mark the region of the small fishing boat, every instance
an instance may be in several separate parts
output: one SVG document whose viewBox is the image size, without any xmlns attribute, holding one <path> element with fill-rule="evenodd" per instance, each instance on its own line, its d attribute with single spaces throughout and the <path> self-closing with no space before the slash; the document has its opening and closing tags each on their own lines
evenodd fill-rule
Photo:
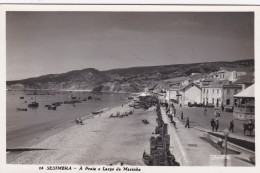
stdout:
<svg viewBox="0 0 260 173">
<path fill-rule="evenodd" d="M 34 97 L 34 102 L 33 102 L 29 104 L 28 103 L 28 107 L 32 107 L 35 108 L 39 106 L 39 104 L 40 103 L 36 102 L 36 97 L 37 93 L 34 93 L 35 99 Z M 30 99 L 33 100 L 33 98 Z"/>
<path fill-rule="evenodd" d="M 144 151 L 142 160 L 143 160 L 144 163 L 149 166 L 153 165 L 153 159 L 151 155 L 150 155 Z"/>
<path fill-rule="evenodd" d="M 88 96 L 88 99 L 92 99 L 92 96 Z"/>
<path fill-rule="evenodd" d="M 60 106 L 61 104 L 61 102 L 56 102 L 51 104 L 54 106 Z"/>
<path fill-rule="evenodd" d="M 22 97 L 21 95 L 20 99 L 24 99 L 23 95 Z"/>
<path fill-rule="evenodd" d="M 30 103 L 32 104 L 28 104 L 28 107 L 38 107 L 39 105 L 39 103 L 35 102 Z"/>
<path fill-rule="evenodd" d="M 56 110 L 56 106 L 52 105 L 48 107 L 48 110 Z"/>
</svg>

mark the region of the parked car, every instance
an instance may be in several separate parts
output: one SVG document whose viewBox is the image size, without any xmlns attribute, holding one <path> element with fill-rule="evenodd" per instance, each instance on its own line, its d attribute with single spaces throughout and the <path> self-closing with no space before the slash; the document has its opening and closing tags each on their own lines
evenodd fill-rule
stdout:
<svg viewBox="0 0 260 173">
<path fill-rule="evenodd" d="M 224 107 L 226 112 L 233 112 L 233 106 L 226 106 Z"/>
<path fill-rule="evenodd" d="M 208 104 L 203 107 L 211 108 L 214 108 L 214 104 L 210 103 L 208 103 Z"/>
</svg>

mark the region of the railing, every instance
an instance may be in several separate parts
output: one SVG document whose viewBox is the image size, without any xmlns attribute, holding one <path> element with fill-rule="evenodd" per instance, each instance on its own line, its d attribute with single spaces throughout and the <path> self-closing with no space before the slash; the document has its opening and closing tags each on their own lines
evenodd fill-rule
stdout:
<svg viewBox="0 0 260 173">
<path fill-rule="evenodd" d="M 246 114 L 254 114 L 255 112 L 255 108 L 252 106 L 247 106 L 249 107 L 242 106 L 244 107 L 236 107 L 234 108 L 234 112 L 238 112 Z"/>
</svg>

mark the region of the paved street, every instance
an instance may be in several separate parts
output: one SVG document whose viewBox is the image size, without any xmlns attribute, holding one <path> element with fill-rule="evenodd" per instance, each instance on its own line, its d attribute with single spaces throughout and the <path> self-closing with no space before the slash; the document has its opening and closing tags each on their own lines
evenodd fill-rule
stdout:
<svg viewBox="0 0 260 173">
<path fill-rule="evenodd" d="M 204 108 L 192 107 L 183 106 L 185 107 L 179 107 L 179 105 L 175 104 L 175 108 L 177 109 L 177 113 L 176 117 L 183 123 L 187 122 L 185 121 L 188 116 L 190 120 L 190 125 L 193 127 L 197 127 L 205 129 L 209 131 L 211 131 L 211 127 L 210 122 L 214 116 L 214 108 L 207 108 L 207 114 L 208 115 L 204 116 Z M 249 136 L 249 132 L 246 133 L 246 136 L 244 136 L 243 131 L 243 123 L 247 123 L 249 121 L 242 121 L 233 119 L 233 114 L 228 112 L 222 112 L 219 108 L 221 116 L 216 118 L 219 120 L 219 128 L 218 132 L 222 132 L 225 128 L 229 129 L 229 125 L 231 120 L 235 121 L 234 122 L 234 133 L 230 133 L 230 136 L 238 136 L 238 137 L 252 141 L 254 141 L 255 137 L 254 138 L 254 133 L 253 131 L 252 136 Z M 181 118 L 181 111 L 183 111 L 184 118 L 182 121 Z"/>
<path fill-rule="evenodd" d="M 220 151 L 214 147 L 208 142 L 205 139 L 204 133 L 198 130 L 194 130 L 193 128 L 185 128 L 183 124 L 179 121 L 176 122 L 177 129 L 174 127 L 173 123 L 170 123 L 170 120 L 166 114 L 164 108 L 161 108 L 162 115 L 164 122 L 168 124 L 168 132 L 170 135 L 170 147 L 171 153 L 173 153 L 176 158 L 177 162 L 178 162 L 183 166 L 224 166 L 224 159 L 218 159 L 222 156 Z M 230 154 L 230 159 L 228 159 L 228 166 L 254 166 L 251 164 L 236 158 L 241 156 Z M 175 122 L 178 118 L 173 118 Z"/>
</svg>

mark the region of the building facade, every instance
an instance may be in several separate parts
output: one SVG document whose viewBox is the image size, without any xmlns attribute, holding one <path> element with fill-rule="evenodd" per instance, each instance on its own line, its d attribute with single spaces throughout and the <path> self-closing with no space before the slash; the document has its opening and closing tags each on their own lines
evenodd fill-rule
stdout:
<svg viewBox="0 0 260 173">
<path fill-rule="evenodd" d="M 179 94 L 179 86 L 174 86 L 170 87 L 170 88 L 166 90 L 166 97 L 165 97 L 168 102 L 170 101 L 177 100 L 178 99 L 177 95 Z"/>
<path fill-rule="evenodd" d="M 247 74 L 246 69 L 236 68 L 223 68 L 223 67 L 219 69 L 221 70 L 217 72 L 217 79 L 220 80 L 227 80 L 233 82 L 237 80 L 239 76 L 242 76 Z"/>
<path fill-rule="evenodd" d="M 190 83 L 190 84 L 186 86 L 181 89 L 180 90 L 180 100 L 179 100 L 182 105 L 188 105 L 189 101 L 191 103 L 201 103 L 201 89 L 199 85 L 198 87 L 198 85 L 194 83 Z"/>
<path fill-rule="evenodd" d="M 242 91 L 242 86 L 240 85 L 230 84 L 228 85 L 223 85 L 223 106 L 226 108 L 233 108 L 235 103 L 234 100 L 234 95 L 235 95 L 240 92 Z"/>
<path fill-rule="evenodd" d="M 216 85 L 217 84 L 213 85 L 208 85 L 200 87 L 202 88 L 202 101 L 203 105 L 213 104 L 216 107 L 218 107 L 222 105 L 223 100 L 222 95 L 222 91 L 223 93 L 222 86 L 220 85 Z"/>
</svg>

